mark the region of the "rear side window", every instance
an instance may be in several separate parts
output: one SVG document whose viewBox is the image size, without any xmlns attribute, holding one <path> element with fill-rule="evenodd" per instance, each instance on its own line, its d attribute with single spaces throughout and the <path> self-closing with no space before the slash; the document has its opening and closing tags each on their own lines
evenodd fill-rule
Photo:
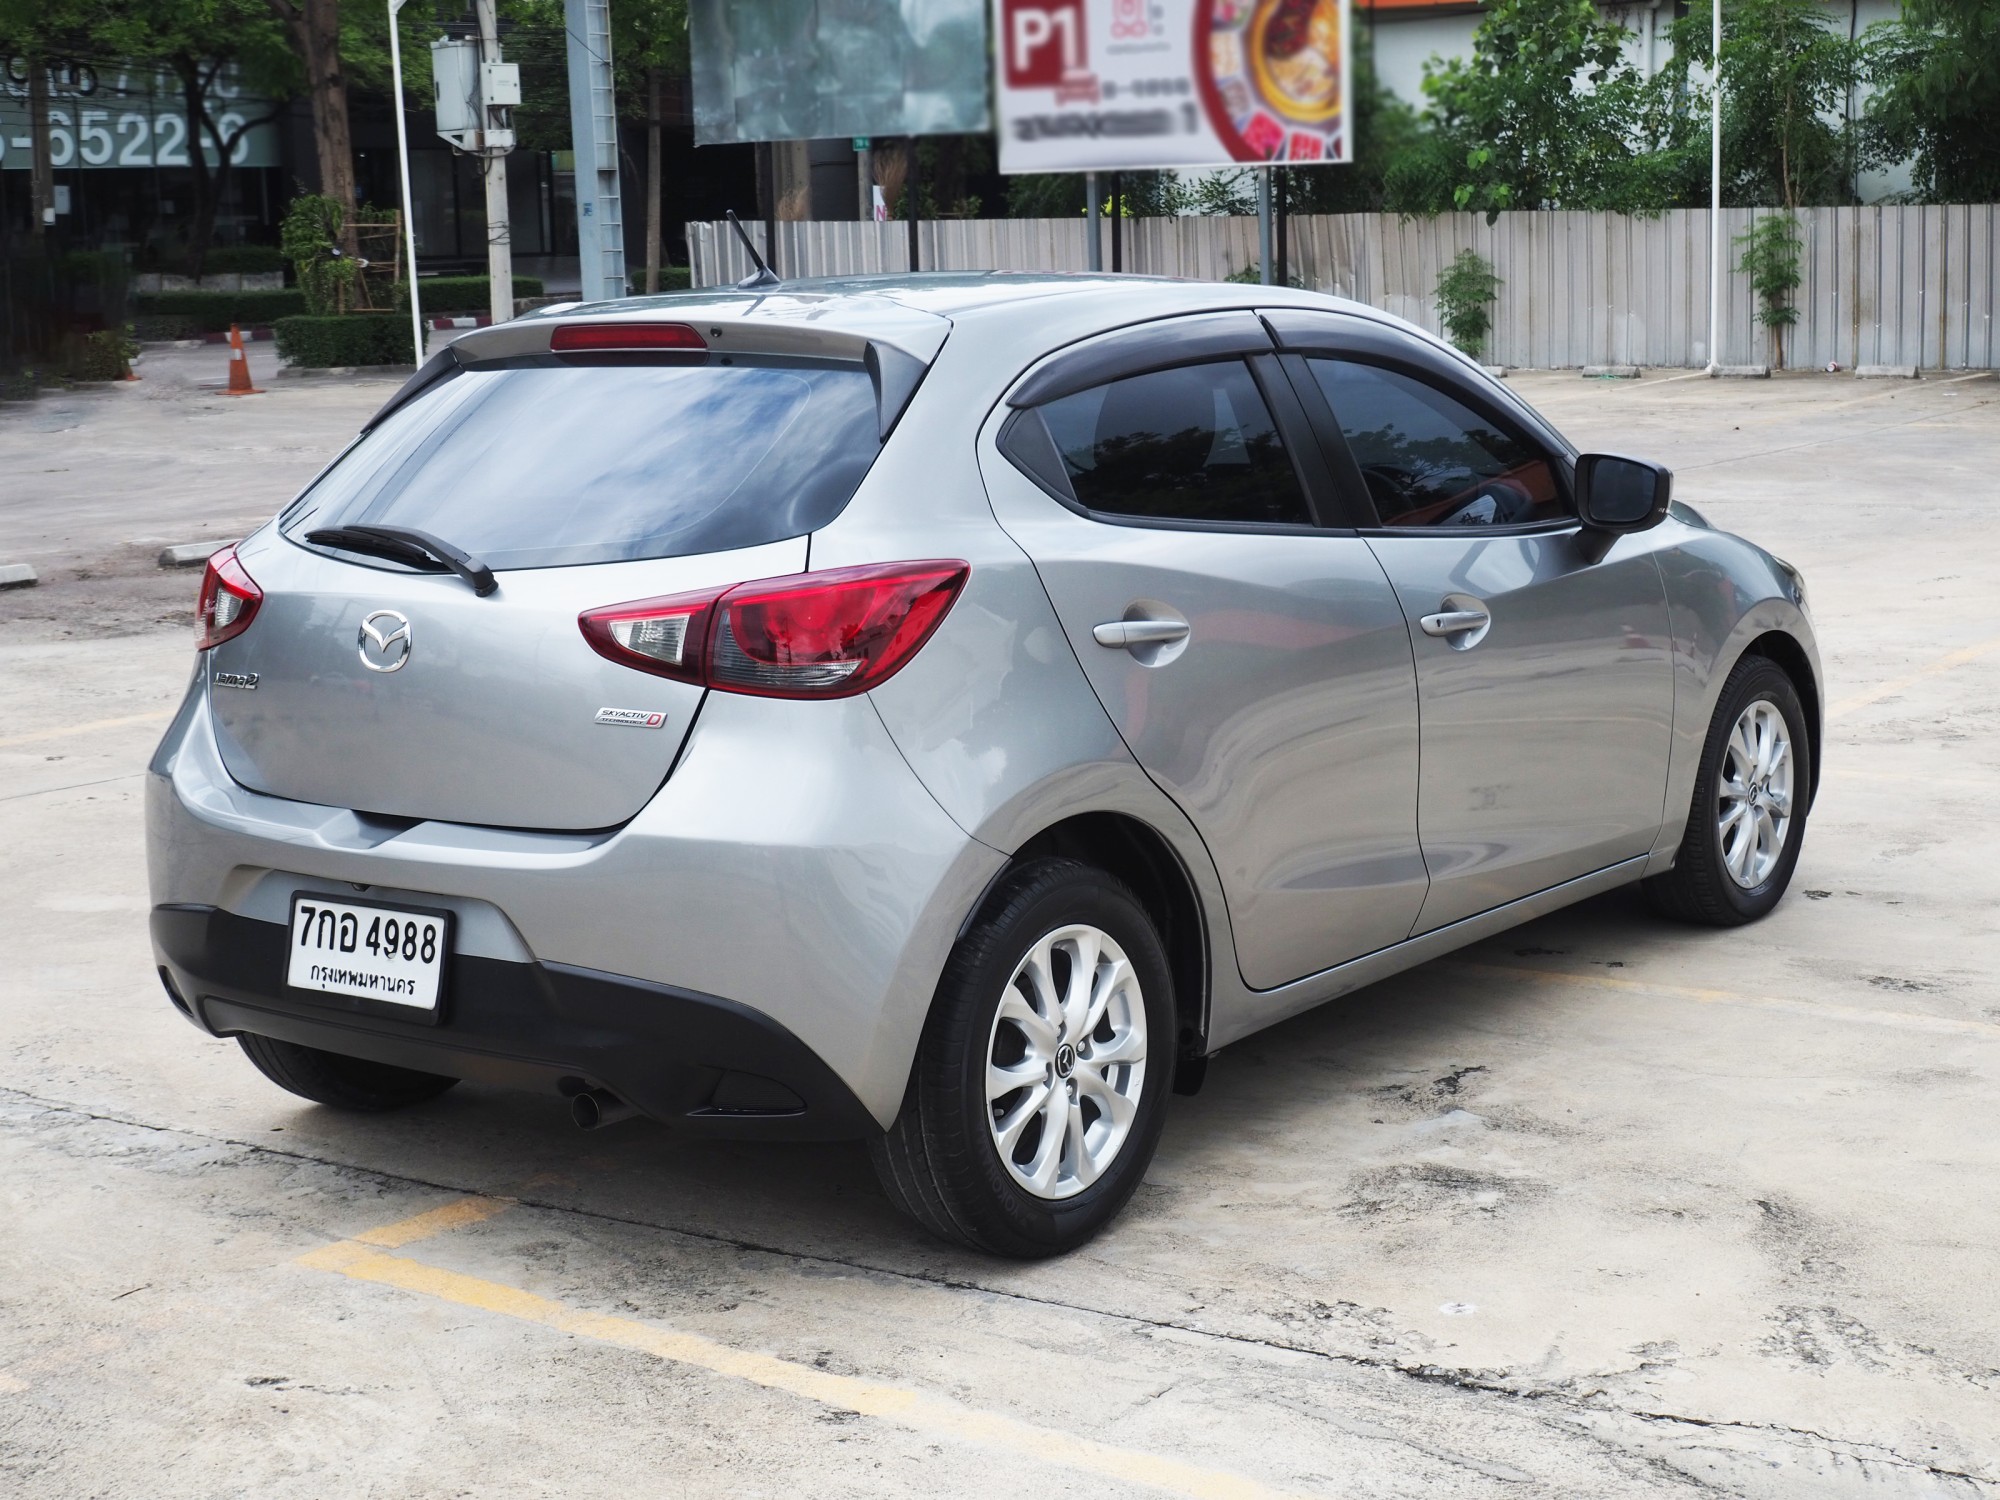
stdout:
<svg viewBox="0 0 2000 1500">
<path fill-rule="evenodd" d="M 1394 370 L 1356 362 L 1316 358 L 1307 361 L 1361 472 L 1382 525 L 1393 527 L 1476 527 L 1546 523 L 1563 519 L 1570 513 L 1552 465 L 1537 447 L 1432 384 Z"/>
<path fill-rule="evenodd" d="M 1265 402 L 1244 362 L 1236 360 L 1179 367 L 1130 377 L 1045 403 L 1039 410 L 1077 501 L 1089 510 L 1112 516 L 1194 522 L 1311 524 L 1306 499 Z"/>
<path fill-rule="evenodd" d="M 532 367 L 466 371 L 423 394 L 366 436 L 310 491 L 284 528 L 295 539 L 321 527 L 367 523 L 429 531 L 500 570 L 679 556 L 760 545 L 817 530 L 839 515 L 880 451 L 876 405 L 871 379 L 859 365 L 788 361 L 768 363 Z"/>
</svg>

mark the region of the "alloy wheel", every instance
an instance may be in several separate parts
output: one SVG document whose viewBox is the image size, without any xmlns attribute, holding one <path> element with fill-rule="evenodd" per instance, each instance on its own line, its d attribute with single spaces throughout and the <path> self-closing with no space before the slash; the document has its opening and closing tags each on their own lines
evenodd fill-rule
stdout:
<svg viewBox="0 0 2000 1500">
<path fill-rule="evenodd" d="M 1756 888 L 1769 878 L 1782 856 L 1792 822 L 1794 757 L 1788 727 L 1780 710 L 1768 700 L 1758 699 L 1743 709 L 1727 741 L 1719 774 L 1717 826 L 1724 866 L 1734 883 L 1745 890 Z"/>
<path fill-rule="evenodd" d="M 1093 926 L 1074 924 L 1049 932 L 1030 947 L 1005 987 L 989 1036 L 986 1089 L 991 1137 L 1003 1166 L 1017 1185 L 1039 1199 L 1060 1200 L 1081 1193 L 1104 1174 L 1126 1142 L 1139 1107 L 1146 1071 L 1147 1021 L 1140 983 L 1124 951 L 1107 933 Z"/>
</svg>

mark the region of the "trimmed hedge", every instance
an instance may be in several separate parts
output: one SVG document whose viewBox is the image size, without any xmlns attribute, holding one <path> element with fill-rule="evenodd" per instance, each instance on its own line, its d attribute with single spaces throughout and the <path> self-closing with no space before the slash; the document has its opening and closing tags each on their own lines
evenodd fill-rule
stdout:
<svg viewBox="0 0 2000 1500">
<path fill-rule="evenodd" d="M 198 331 L 227 332 L 232 322 L 248 327 L 274 325 L 279 319 L 302 314 L 305 310 L 304 295 L 295 288 L 275 291 L 172 291 L 137 295 L 135 310 L 141 320 L 183 318 Z"/>
<path fill-rule="evenodd" d="M 283 360 L 301 367 L 316 368 L 377 365 L 408 365 L 416 363 L 411 337 L 411 324 L 407 313 L 354 313 L 328 316 L 295 316 L 283 318 L 274 323 L 277 351 Z"/>
<path fill-rule="evenodd" d="M 490 276 L 440 276 L 418 279 L 418 294 L 424 315 L 487 312 L 490 307 Z M 544 284 L 540 278 L 516 275 L 512 280 L 515 299 L 544 295 Z"/>
<path fill-rule="evenodd" d="M 287 270 L 288 266 L 279 247 L 266 245 L 211 246 L 203 258 L 204 275 L 233 274 L 258 274 Z M 180 275 L 191 274 L 187 252 L 182 246 L 164 247 L 153 244 L 138 252 L 137 265 L 141 271 Z"/>
<path fill-rule="evenodd" d="M 264 274 L 288 270 L 288 264 L 278 246 L 240 245 L 209 249 L 203 259 L 203 275 L 234 274 Z"/>
</svg>

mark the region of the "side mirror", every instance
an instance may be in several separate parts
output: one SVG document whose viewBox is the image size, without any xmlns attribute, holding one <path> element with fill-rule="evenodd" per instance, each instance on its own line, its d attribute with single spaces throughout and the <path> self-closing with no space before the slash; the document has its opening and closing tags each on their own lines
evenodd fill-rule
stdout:
<svg viewBox="0 0 2000 1500">
<path fill-rule="evenodd" d="M 1606 454 L 1585 454 L 1576 463 L 1576 492 L 1579 517 L 1588 530 L 1616 535 L 1649 529 L 1666 517 L 1671 497 L 1672 473 L 1665 467 L 1641 460 Z"/>
</svg>

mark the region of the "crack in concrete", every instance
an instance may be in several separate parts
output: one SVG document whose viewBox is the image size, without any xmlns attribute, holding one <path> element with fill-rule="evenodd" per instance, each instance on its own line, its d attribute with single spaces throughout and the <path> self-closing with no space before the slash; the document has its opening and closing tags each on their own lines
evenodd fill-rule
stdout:
<svg viewBox="0 0 2000 1500">
<path fill-rule="evenodd" d="M 0 1095 L 55 1113 L 189 1139 L 392 1183 L 508 1201 L 537 1211 L 575 1216 L 799 1262 L 833 1266 L 942 1289 L 959 1291 L 1186 1336 L 1316 1359 L 1480 1394 L 1574 1409 L 1578 1416 L 1563 1418 L 1571 1426 L 1581 1426 L 1584 1415 L 1614 1415 L 1646 1423 L 1761 1434 L 1818 1445 L 1822 1451 L 1941 1478 L 2000 1486 L 2000 1475 L 1949 1468 L 1904 1456 L 1883 1445 L 1783 1424 L 1748 1422 L 1634 1408 L 1609 1400 L 1593 1400 L 1601 1391 L 1576 1394 L 1557 1385 L 1518 1385 L 1502 1371 L 1478 1371 L 1331 1351 L 1262 1336 L 1214 1329 L 1139 1313 L 1108 1310 L 940 1274 L 930 1274 L 822 1252 L 812 1252 L 569 1205 L 325 1158 L 301 1151 L 85 1108 L 0 1084 Z M 1711 1492 L 1728 1493 L 1671 1464 L 1676 1476 Z M 1654 1466 L 1666 1461 L 1620 1448 L 1619 1452 Z"/>
</svg>

